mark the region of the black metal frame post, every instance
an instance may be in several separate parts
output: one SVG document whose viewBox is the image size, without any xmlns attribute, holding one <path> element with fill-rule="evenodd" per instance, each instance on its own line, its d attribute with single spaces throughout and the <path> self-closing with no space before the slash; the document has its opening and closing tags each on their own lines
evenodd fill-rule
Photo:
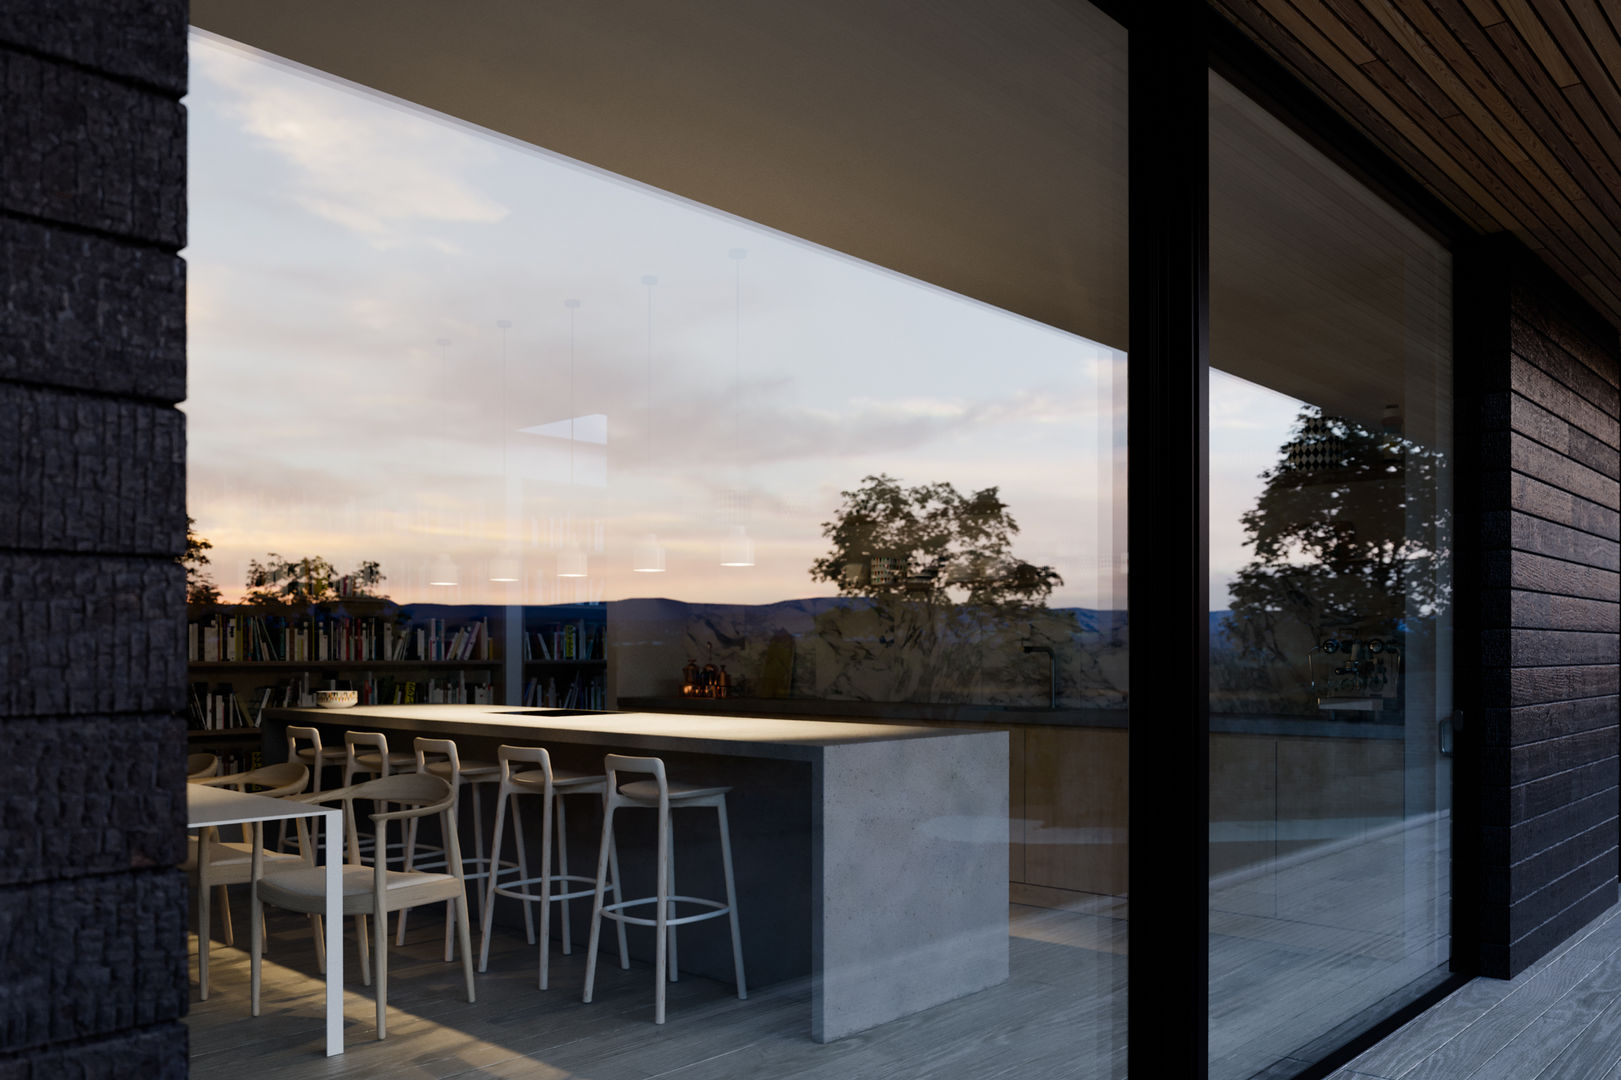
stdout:
<svg viewBox="0 0 1621 1080">
<path fill-rule="evenodd" d="M 1130 636 L 1129 853 L 1128 1070 L 1133 1077 L 1193 1078 L 1206 1076 L 1208 1049 L 1208 640 L 1208 37 L 1203 0 L 1160 0 L 1138 5 L 1129 26 L 1130 346 L 1128 369 L 1128 627 Z"/>
</svg>

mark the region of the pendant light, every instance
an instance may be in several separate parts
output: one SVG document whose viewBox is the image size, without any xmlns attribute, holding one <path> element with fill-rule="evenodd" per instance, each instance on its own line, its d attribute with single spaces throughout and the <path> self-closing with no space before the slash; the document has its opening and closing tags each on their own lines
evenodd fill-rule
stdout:
<svg viewBox="0 0 1621 1080">
<path fill-rule="evenodd" d="M 647 391 L 645 415 L 649 463 L 655 460 L 653 432 L 655 417 L 653 405 L 653 291 L 658 282 L 657 276 L 648 274 L 642 277 L 641 281 L 647 289 L 647 344 L 646 357 Z M 632 572 L 641 573 L 663 573 L 666 569 L 666 552 L 656 535 L 649 531 L 634 552 Z"/>
<path fill-rule="evenodd" d="M 453 587 L 459 585 L 459 568 L 447 552 L 442 552 L 432 560 L 428 572 L 428 585 L 438 587 Z M 444 400 L 448 401 L 453 383 L 448 355 L 448 350 L 452 342 L 447 336 L 436 339 L 436 343 L 441 350 L 442 376 L 445 381 L 445 395 Z"/>
<path fill-rule="evenodd" d="M 724 567 L 751 567 L 755 565 L 753 541 L 748 537 L 744 525 L 736 524 L 730 527 L 730 533 L 722 545 L 722 555 L 720 565 Z"/>
<path fill-rule="evenodd" d="M 501 332 L 501 378 L 499 390 L 501 413 L 502 468 L 503 494 L 508 497 L 509 471 L 508 364 L 508 331 L 511 327 L 511 321 L 502 319 L 497 321 L 496 326 Z M 521 561 L 513 551 L 510 533 L 510 509 L 508 523 L 503 530 L 504 542 L 501 553 L 490 562 L 489 581 L 496 583 L 513 583 L 519 581 L 522 575 Z"/>
<path fill-rule="evenodd" d="M 573 489 L 575 481 L 575 369 L 576 347 L 576 318 L 581 301 L 572 298 L 563 301 L 569 312 L 569 368 L 568 391 L 569 431 L 569 470 L 570 504 L 574 499 Z M 573 522 L 571 516 L 568 520 L 568 546 L 559 552 L 557 562 L 557 576 L 561 578 L 583 578 L 588 576 L 589 567 L 587 554 L 575 540 Z"/>
<path fill-rule="evenodd" d="M 739 461 L 743 460 L 740 443 L 741 337 L 741 278 L 743 261 L 747 256 L 747 249 L 735 248 L 728 252 L 736 267 L 734 310 L 734 389 L 731 402 L 734 431 L 734 453 Z M 721 566 L 726 567 L 754 567 L 754 546 L 742 522 L 731 525 L 729 537 L 722 544 Z M 742 517 L 741 499 L 736 512 Z"/>
<path fill-rule="evenodd" d="M 433 586 L 456 586 L 459 582 L 459 569 L 448 553 L 440 553 L 431 563 L 428 574 L 428 585 Z"/>
</svg>

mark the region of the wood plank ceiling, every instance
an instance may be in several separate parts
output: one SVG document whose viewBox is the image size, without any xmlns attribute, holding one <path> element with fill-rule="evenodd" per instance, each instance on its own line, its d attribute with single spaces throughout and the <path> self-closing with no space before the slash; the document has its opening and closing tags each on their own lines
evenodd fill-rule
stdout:
<svg viewBox="0 0 1621 1080">
<path fill-rule="evenodd" d="M 1482 233 L 1510 231 L 1522 239 L 1614 323 L 1621 326 L 1621 4 L 1610 0 L 1213 0 L 1215 6 L 1401 162 L 1406 169 Z"/>
</svg>

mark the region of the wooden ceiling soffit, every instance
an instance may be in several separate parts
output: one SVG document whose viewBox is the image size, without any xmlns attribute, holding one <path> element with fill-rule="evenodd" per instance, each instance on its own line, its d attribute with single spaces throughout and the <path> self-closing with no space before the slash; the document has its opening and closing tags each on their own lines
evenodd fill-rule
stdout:
<svg viewBox="0 0 1621 1080">
<path fill-rule="evenodd" d="M 1613 323 L 1621 325 L 1621 6 L 1608 13 L 1602 0 L 1214 0 L 1216 8 L 1381 147 L 1461 218 L 1483 233 L 1507 231 L 1520 238 Z"/>
</svg>

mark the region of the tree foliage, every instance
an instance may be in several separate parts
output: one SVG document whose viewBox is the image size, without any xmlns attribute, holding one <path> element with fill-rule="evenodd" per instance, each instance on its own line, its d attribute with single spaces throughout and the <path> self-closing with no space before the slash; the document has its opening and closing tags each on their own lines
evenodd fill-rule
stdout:
<svg viewBox="0 0 1621 1080">
<path fill-rule="evenodd" d="M 1437 615 L 1450 604 L 1450 578 L 1444 572 L 1450 544 L 1450 515 L 1434 498 L 1445 456 L 1392 432 L 1374 430 L 1307 405 L 1300 413 L 1278 465 L 1260 474 L 1265 483 L 1256 505 L 1240 518 L 1254 559 L 1239 571 L 1231 587 L 1233 602 L 1228 627 L 1246 652 L 1284 659 L 1279 633 L 1290 620 L 1302 625 L 1312 641 L 1349 628 L 1392 632 L 1409 617 Z"/>
<path fill-rule="evenodd" d="M 345 597 L 380 597 L 376 589 L 385 578 L 378 562 L 367 560 L 346 575 L 340 574 L 331 562 L 318 555 L 292 560 L 271 551 L 264 562 L 254 559 L 250 560 L 246 580 L 247 592 L 243 601 L 250 604 L 278 603 L 296 605 L 333 601 Z"/>
<path fill-rule="evenodd" d="M 188 514 L 185 552 L 176 559 L 186 570 L 186 600 L 188 604 L 210 604 L 219 602 L 220 594 L 210 574 L 205 569 L 211 561 L 206 552 L 212 548 L 211 542 L 196 533 L 194 519 Z"/>
<path fill-rule="evenodd" d="M 986 606 L 1042 606 L 1062 579 L 1053 567 L 1035 565 L 1014 556 L 1010 548 L 1019 528 L 994 486 L 964 495 L 945 482 L 906 486 L 886 474 L 866 476 L 857 490 L 840 492 L 843 500 L 831 521 L 822 523 L 823 534 L 833 545 L 829 554 L 814 561 L 809 571 L 814 580 L 834 583 L 842 595 L 888 597 L 940 604 L 962 603 Z"/>
</svg>

